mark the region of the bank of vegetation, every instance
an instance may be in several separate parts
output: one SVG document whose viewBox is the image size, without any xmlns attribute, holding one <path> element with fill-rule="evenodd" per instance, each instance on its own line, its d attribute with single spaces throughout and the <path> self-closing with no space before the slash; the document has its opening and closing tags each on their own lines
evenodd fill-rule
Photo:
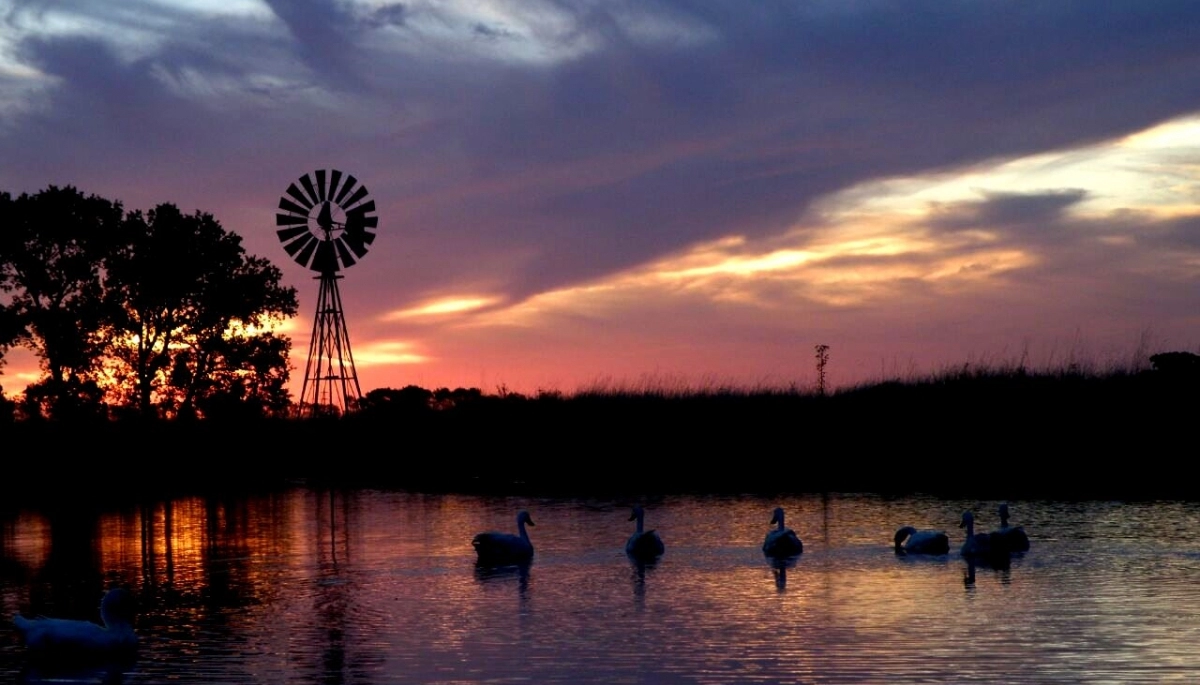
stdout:
<svg viewBox="0 0 1200 685">
<path fill-rule="evenodd" d="M 824 395 L 796 390 L 653 390 L 523 394 L 409 387 L 373 390 L 354 414 L 316 419 L 259 418 L 93 421 L 64 426 L 54 421 L 10 422 L 6 442 L 30 445 L 23 453 L 62 456 L 23 462 L 24 482 L 55 491 L 106 492 L 99 483 L 133 492 L 175 490 L 203 491 L 308 485 L 561 496 L 825 492 L 921 493 L 988 497 L 1121 498 L 1200 496 L 1188 465 L 1194 452 L 1198 381 L 1194 355 L 1179 352 L 1187 367 L 1098 374 L 1072 370 L 960 369 L 913 380 L 873 383 Z"/>
</svg>

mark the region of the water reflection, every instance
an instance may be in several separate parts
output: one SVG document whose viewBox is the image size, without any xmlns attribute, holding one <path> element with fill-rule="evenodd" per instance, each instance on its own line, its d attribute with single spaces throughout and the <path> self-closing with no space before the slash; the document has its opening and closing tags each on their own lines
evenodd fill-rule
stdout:
<svg viewBox="0 0 1200 685">
<path fill-rule="evenodd" d="M 654 524 L 673 547 L 658 563 L 636 564 L 621 552 L 630 530 L 616 503 L 420 495 L 371 491 L 294 491 L 256 497 L 175 499 L 110 510 L 9 513 L 0 524 L 0 599 L 6 612 L 91 617 L 101 590 L 116 583 L 133 586 L 145 611 L 137 626 L 144 647 L 132 671 L 86 675 L 91 680 L 200 683 L 611 682 L 953 682 L 1074 683 L 1186 681 L 1200 670 L 1197 579 L 1200 568 L 1200 506 L 1188 503 L 1021 503 L 1021 516 L 1036 539 L 1027 557 L 1015 556 L 1007 568 L 983 567 L 951 555 L 897 557 L 891 546 L 895 521 L 941 527 L 978 503 L 917 497 L 883 498 L 855 495 L 794 496 L 777 502 L 751 498 L 673 498 L 655 502 Z M 538 513 L 536 582 L 532 565 L 476 566 L 471 536 L 527 507 Z M 768 563 L 774 587 L 765 579 L 762 512 L 784 506 L 796 531 L 810 531 L 803 557 Z M 0 679 L 39 678 L 9 633 L 0 647 Z M 982 653 L 970 642 L 980 622 L 989 626 L 997 646 Z"/>
<path fill-rule="evenodd" d="M 771 558 L 769 561 L 772 569 L 777 591 L 782 592 L 786 591 L 788 569 L 795 567 L 799 558 L 794 556 L 787 558 Z"/>
</svg>

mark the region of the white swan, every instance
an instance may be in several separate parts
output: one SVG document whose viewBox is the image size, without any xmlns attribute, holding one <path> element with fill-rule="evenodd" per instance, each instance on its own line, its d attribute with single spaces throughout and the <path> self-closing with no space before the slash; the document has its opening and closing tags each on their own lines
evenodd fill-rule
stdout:
<svg viewBox="0 0 1200 685">
<path fill-rule="evenodd" d="M 636 520 L 636 530 L 628 539 L 625 546 L 626 553 L 639 561 L 651 561 L 662 555 L 665 551 L 665 545 L 654 530 L 644 531 L 644 509 L 640 506 L 634 506 L 628 520 L 632 521 Z"/>
<path fill-rule="evenodd" d="M 778 524 L 777 528 L 767 533 L 762 547 L 764 554 L 770 557 L 779 558 L 785 558 L 801 554 L 803 550 L 802 542 L 793 530 L 785 527 L 784 518 L 784 511 L 782 507 L 777 507 L 769 524 Z"/>
<path fill-rule="evenodd" d="M 52 653 L 57 657 L 97 657 L 114 656 L 135 650 L 137 643 L 137 637 L 133 628 L 133 622 L 136 611 L 136 601 L 130 592 L 122 588 L 115 588 L 108 591 L 101 601 L 100 612 L 104 626 L 88 621 L 39 617 L 31 619 L 18 615 L 14 617 L 13 621 L 27 648 L 39 652 Z"/>
<path fill-rule="evenodd" d="M 1009 515 L 1008 503 L 1001 503 L 999 507 L 999 515 L 1001 522 L 1001 527 L 991 533 L 994 543 L 1012 553 L 1021 553 L 1029 550 L 1030 546 L 1029 540 L 1023 526 L 1010 527 L 1008 523 Z"/>
<path fill-rule="evenodd" d="M 488 564 L 518 564 L 532 560 L 534 550 L 525 526 L 535 525 L 527 511 L 520 511 L 517 516 L 518 535 L 496 532 L 486 532 L 478 534 L 473 538 L 472 544 L 478 555 L 478 562 Z"/>
<path fill-rule="evenodd" d="M 919 530 L 911 526 L 905 526 L 896 531 L 894 538 L 895 550 L 897 554 L 946 554 L 949 550 L 949 540 L 947 534 L 941 531 L 927 530 Z"/>
</svg>

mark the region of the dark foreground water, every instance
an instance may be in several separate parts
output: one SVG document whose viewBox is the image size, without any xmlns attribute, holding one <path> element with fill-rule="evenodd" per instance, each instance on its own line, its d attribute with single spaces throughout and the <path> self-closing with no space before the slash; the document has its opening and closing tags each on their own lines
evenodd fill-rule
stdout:
<svg viewBox="0 0 1200 685">
<path fill-rule="evenodd" d="M 973 509 L 982 530 L 996 526 L 995 502 L 844 495 L 762 498 L 671 498 L 646 502 L 647 526 L 658 529 L 668 549 L 657 565 L 640 568 L 624 556 L 630 503 L 604 500 L 533 500 L 421 495 L 379 491 L 321 492 L 299 489 L 278 495 L 221 500 L 197 498 L 89 512 L 12 512 L 0 527 L 0 603 L 4 612 L 94 619 L 103 589 L 120 583 L 134 590 L 140 600 L 141 651 L 132 665 L 65 670 L 31 663 L 10 624 L 0 634 L 0 683 L 23 680 L 147 683 L 1136 683 L 1200 683 L 1200 504 L 1175 502 L 1011 502 L 1014 521 L 1027 527 L 1033 548 L 1005 569 L 971 568 L 955 553 L 932 558 L 896 557 L 889 542 L 901 524 L 949 531 L 955 550 L 963 538 L 956 525 L 963 509 Z M 479 569 L 469 541 L 483 529 L 514 530 L 516 511 L 531 512 L 536 559 L 528 568 Z M 759 549 L 774 506 L 784 506 L 806 549 L 790 566 L 769 564 Z"/>
</svg>

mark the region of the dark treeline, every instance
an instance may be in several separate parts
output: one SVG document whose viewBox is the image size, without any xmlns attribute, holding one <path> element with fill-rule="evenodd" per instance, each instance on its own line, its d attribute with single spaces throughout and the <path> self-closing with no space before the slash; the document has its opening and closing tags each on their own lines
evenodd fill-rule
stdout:
<svg viewBox="0 0 1200 685">
<path fill-rule="evenodd" d="M 880 383 L 822 396 L 797 392 L 621 393 L 486 395 L 476 389 L 380 389 L 368 394 L 358 412 L 340 418 L 172 422 L 108 422 L 86 432 L 53 431 L 47 423 L 9 426 L 27 441 L 70 456 L 72 483 L 88 492 L 109 494 L 98 482 L 139 490 L 280 487 L 301 482 L 329 487 L 381 487 L 417 490 L 565 496 L 833 492 L 924 493 L 956 496 L 1086 498 L 1196 497 L 1199 493 L 1184 464 L 1195 448 L 1196 373 L 1159 370 L 1098 376 L 1074 373 L 964 372 L 919 381 Z M 30 483 L 44 482 L 58 493 L 66 487 L 56 475 L 66 464 L 32 461 L 22 466 Z"/>
</svg>

